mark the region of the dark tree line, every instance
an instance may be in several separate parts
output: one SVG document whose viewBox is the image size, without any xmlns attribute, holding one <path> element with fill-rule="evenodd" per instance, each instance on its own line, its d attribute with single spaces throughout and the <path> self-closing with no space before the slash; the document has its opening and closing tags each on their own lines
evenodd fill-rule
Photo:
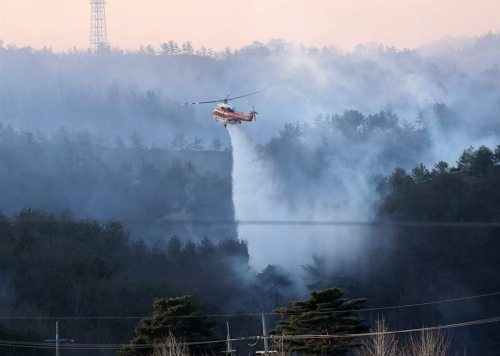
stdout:
<svg viewBox="0 0 500 356">
<path fill-rule="evenodd" d="M 189 149 L 181 134 L 171 140 L 185 145 L 160 149 L 146 147 L 139 132 L 134 133 L 129 144 L 107 147 L 104 138 L 85 133 L 73 133 L 63 129 L 51 137 L 35 132 L 17 132 L 2 126 L 0 140 L 2 174 L 0 187 L 2 208 L 21 212 L 2 217 L 1 237 L 2 251 L 0 282 L 6 286 L 2 298 L 9 313 L 39 313 L 43 315 L 148 315 L 154 299 L 188 294 L 197 295 L 214 310 L 268 311 L 294 297 L 289 274 L 278 266 L 270 266 L 257 275 L 248 266 L 248 254 L 244 243 L 229 238 L 215 242 L 201 236 L 235 236 L 235 230 L 215 233 L 204 226 L 197 231 L 182 227 L 177 237 L 172 237 L 170 220 L 193 218 L 232 219 L 231 181 L 208 171 L 207 166 L 229 173 L 231 160 L 228 153 Z M 349 290 L 352 297 L 366 298 L 374 306 L 394 305 L 486 293 L 498 290 L 498 228 L 440 228 L 423 226 L 416 228 L 372 229 L 369 234 L 372 238 L 358 259 L 333 268 L 327 255 L 317 255 L 309 266 L 304 267 L 304 281 L 311 291 L 340 286 Z M 374 166 L 366 166 L 367 177 L 375 168 L 415 165 L 414 159 L 429 146 L 429 133 L 425 122 L 415 127 L 388 111 L 366 116 L 356 111 L 346 111 L 339 115 L 319 116 L 314 125 L 287 124 L 274 139 L 259 149 L 264 158 L 273 160 L 292 204 L 301 201 L 299 196 L 318 186 L 323 187 L 322 198 L 341 187 L 338 175 L 327 168 L 329 164 L 351 167 L 364 163 L 363 158 L 375 144 L 381 145 Z M 454 167 L 440 161 L 431 169 L 419 163 L 412 171 L 397 167 L 391 174 L 373 177 L 373 190 L 379 193 L 378 217 L 388 220 L 482 222 L 499 221 L 498 159 L 499 146 L 465 150 Z M 386 316 L 393 328 L 459 321 L 488 317 L 500 307 L 496 300 L 484 300 L 461 304 L 391 312 Z M 485 352 L 495 347 L 496 339 L 480 328 L 463 330 L 456 342 L 477 343 L 476 352 Z M 2 333 L 26 339 L 28 330 L 42 340 L 53 324 L 19 326 L 17 321 L 6 323 Z M 136 325 L 135 321 L 128 324 L 101 324 L 99 338 L 123 343 L 123 334 L 132 339 L 131 332 Z M 83 334 L 92 342 L 97 338 L 96 325 L 89 322 L 65 325 L 65 333 L 74 337 Z M 23 206 L 37 206 L 36 201 L 50 211 L 61 211 L 70 206 L 77 217 L 95 214 L 102 220 L 81 221 L 66 213 L 59 217 L 40 210 L 21 210 Z M 430 108 L 444 127 L 452 115 L 442 104 Z M 258 325 L 234 327 L 240 335 L 259 332 Z M 102 222 L 112 217 L 122 221 L 134 231 L 132 239 L 120 222 Z M 134 219 L 146 221 L 145 225 L 134 226 Z M 377 315 L 364 316 L 369 324 Z M 147 244 L 139 238 L 150 236 Z M 317 184 L 301 185 L 305 181 Z"/>
<path fill-rule="evenodd" d="M 357 262 L 358 266 L 345 265 L 334 270 L 330 269 L 327 254 L 315 256 L 313 264 L 304 267 L 311 290 L 338 285 L 344 286 L 357 296 L 368 298 L 372 306 L 398 305 L 407 303 L 447 299 L 452 297 L 492 293 L 500 290 L 500 281 L 498 277 L 500 244 L 498 227 L 481 227 L 467 226 L 467 222 L 496 223 L 500 220 L 500 184 L 499 145 L 492 149 L 485 146 L 463 150 L 454 167 L 443 161 L 437 163 L 431 170 L 421 163 L 409 171 L 399 167 L 390 174 L 374 176 L 373 183 L 381 197 L 377 210 L 378 218 L 387 221 L 425 223 L 421 226 L 371 228 L 367 250 Z M 456 304 L 450 303 L 422 308 L 381 311 L 391 323 L 393 328 L 451 323 L 457 320 L 473 320 L 492 316 L 500 313 L 500 301 L 495 296 Z M 469 352 L 485 353 L 498 348 L 498 339 L 492 335 L 498 332 L 498 328 L 494 326 L 490 328 L 464 329 L 453 333 L 452 345 L 458 348 L 466 346 Z M 461 227 L 441 227 L 431 226 L 436 222 L 456 222 L 466 224 Z"/>
<path fill-rule="evenodd" d="M 118 221 L 99 222 L 91 220 L 76 220 L 68 210 L 59 217 L 42 210 L 25 209 L 10 218 L 0 213 L 0 264 L 2 316 L 79 317 L 140 317 L 136 319 L 60 320 L 61 334 L 75 339 L 82 343 L 127 343 L 132 337 L 133 330 L 143 316 L 151 314 L 154 301 L 186 294 L 193 295 L 193 306 L 185 305 L 184 301 L 178 303 L 157 301 L 154 308 L 167 309 L 173 307 L 178 315 L 189 315 L 195 306 L 201 314 L 241 313 L 266 310 L 271 311 L 274 307 L 274 295 L 268 296 L 277 274 L 267 277 L 265 271 L 258 275 L 250 268 L 246 243 L 232 238 L 224 238 L 217 241 L 204 237 L 197 243 L 181 240 L 177 235 L 150 245 L 139 239 L 132 239 L 127 229 Z M 54 329 L 53 319 L 36 322 L 15 319 L 2 321 L 0 328 L 1 339 L 36 342 L 51 338 Z M 259 318 L 230 317 L 234 335 L 256 334 L 260 328 Z M 189 329 L 196 326 L 197 320 L 182 320 L 183 324 L 174 319 L 176 327 Z M 212 319 L 208 323 L 215 327 L 215 321 L 221 321 L 213 334 L 224 337 L 224 320 Z M 1 355 L 18 355 L 18 349 L 3 347 Z M 27 350 L 26 355 L 39 354 L 40 350 Z M 154 327 L 144 321 L 139 328 Z M 201 334 L 193 336 L 199 341 Z"/>
</svg>

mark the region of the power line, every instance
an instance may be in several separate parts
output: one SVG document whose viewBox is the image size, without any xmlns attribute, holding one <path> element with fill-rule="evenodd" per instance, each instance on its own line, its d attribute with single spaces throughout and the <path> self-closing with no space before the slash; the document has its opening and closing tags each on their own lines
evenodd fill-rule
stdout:
<svg viewBox="0 0 500 356">
<path fill-rule="evenodd" d="M 246 340 L 283 339 L 301 339 L 305 340 L 320 339 L 349 338 L 366 337 L 379 335 L 411 333 L 427 331 L 439 330 L 487 324 L 500 322 L 500 316 L 482 319 L 459 323 L 428 327 L 380 332 L 374 332 L 354 334 L 324 335 L 288 335 L 256 336 L 250 336 L 238 338 L 208 341 L 181 343 L 188 346 L 233 342 Z M 158 343 L 156 344 L 139 344 L 135 345 L 129 344 L 85 344 L 61 345 L 62 349 L 85 350 L 103 350 L 107 349 L 112 350 L 120 349 L 126 347 L 133 347 L 137 349 L 151 348 L 159 346 L 168 346 L 171 344 Z M 5 340 L 0 340 L 0 346 L 13 347 L 40 348 L 46 349 L 49 348 L 53 349 L 55 346 L 41 343 L 17 341 Z"/>
<path fill-rule="evenodd" d="M 187 225 L 194 226 L 295 226 L 317 226 L 358 227 L 383 227 L 387 228 L 394 227 L 435 228 L 500 228 L 500 222 L 447 222 L 425 221 L 354 221 L 306 220 L 190 220 L 182 219 L 149 221 L 129 219 L 87 219 L 64 221 L 26 218 L 13 219 L 13 224 L 24 223 L 47 223 L 59 225 L 68 224 L 96 223 L 105 225 L 109 223 L 117 222 L 122 223 L 137 224 L 161 226 L 183 226 Z"/>
<path fill-rule="evenodd" d="M 211 220 L 189 219 L 180 219 L 149 221 L 129 219 L 91 219 L 71 220 L 67 221 L 49 220 L 34 218 L 20 218 L 18 219 L 13 219 L 13 223 L 28 223 L 32 222 L 39 223 L 65 224 L 66 223 L 78 224 L 87 222 L 94 223 L 105 223 L 117 222 L 152 225 L 163 225 L 170 226 L 185 225 L 208 226 L 219 225 L 223 226 L 227 225 L 232 226 L 329 226 L 352 227 L 435 227 L 458 228 L 500 228 L 500 222 L 468 222 L 424 221 L 380 221 L 376 220 L 360 221 L 342 221 L 320 220 Z"/>
<path fill-rule="evenodd" d="M 359 309 L 353 309 L 345 310 L 308 312 L 308 314 L 332 314 L 356 312 L 363 312 L 396 309 L 432 305 L 454 302 L 482 298 L 500 295 L 499 291 L 490 293 L 464 297 L 435 301 L 398 305 L 392 306 L 378 307 Z M 140 319 L 151 318 L 151 316 L 106 316 L 72 317 L 60 317 L 38 316 L 0 316 L 0 319 L 17 319 L 58 320 L 88 320 L 121 319 Z M 261 312 L 257 313 L 245 313 L 223 314 L 188 315 L 168 316 L 170 318 L 196 318 L 237 317 L 270 315 L 300 315 L 304 313 L 296 312 L 284 313 L 268 312 Z"/>
</svg>

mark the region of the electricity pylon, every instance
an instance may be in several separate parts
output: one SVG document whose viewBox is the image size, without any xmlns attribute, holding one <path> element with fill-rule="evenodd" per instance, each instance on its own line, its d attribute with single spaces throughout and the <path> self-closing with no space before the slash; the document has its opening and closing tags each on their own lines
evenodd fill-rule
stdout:
<svg viewBox="0 0 500 356">
<path fill-rule="evenodd" d="M 103 48 L 107 47 L 107 38 L 106 17 L 106 13 L 105 8 L 106 0 L 90 0 L 91 8 L 91 26 L 90 43 L 90 47 L 91 51 L 96 52 L 101 52 Z"/>
</svg>

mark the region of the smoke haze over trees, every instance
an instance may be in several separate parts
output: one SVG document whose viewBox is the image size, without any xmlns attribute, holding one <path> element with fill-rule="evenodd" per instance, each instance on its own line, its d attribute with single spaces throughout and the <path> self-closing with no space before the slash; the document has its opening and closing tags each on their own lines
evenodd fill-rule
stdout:
<svg viewBox="0 0 500 356">
<path fill-rule="evenodd" d="M 207 313 L 267 312 L 318 289 L 344 287 L 349 298 L 366 298 L 368 307 L 424 302 L 500 291 L 498 228 L 396 227 L 264 227 L 229 224 L 190 224 L 185 221 L 300 220 L 454 222 L 500 222 L 500 74 L 498 66 L 500 36 L 490 33 L 477 39 L 455 40 L 447 47 L 435 42 L 418 50 L 399 49 L 363 44 L 347 54 L 332 48 L 310 48 L 276 40 L 215 53 L 209 49 L 169 42 L 126 53 L 112 46 L 99 56 L 73 49 L 63 53 L 0 45 L 0 247 L 0 296 L 2 315 L 73 316 L 150 315 L 154 299 L 192 294 L 206 306 Z M 494 316 L 500 312 L 499 296 L 482 299 L 383 312 L 391 328 L 401 329 L 466 321 Z M 236 127 L 229 133 L 212 119 L 212 106 L 181 106 L 183 102 L 223 98 L 231 89 L 235 96 L 264 88 L 268 91 L 236 102 L 236 109 L 248 112 L 253 107 L 261 113 L 257 122 Z M 131 339 L 137 321 L 102 324 L 98 336 L 91 321 L 66 323 L 64 334 L 85 342 L 121 343 Z M 498 324 L 454 330 L 451 347 L 461 350 L 465 344 L 471 354 L 487 354 L 498 347 Z M 0 339 L 44 340 L 52 335 L 53 321 L 29 324 L 17 320 L 1 321 Z M 234 319 L 234 336 L 260 334 L 258 320 Z M 368 325 L 373 325 L 378 315 L 362 314 Z M 216 333 L 224 339 L 224 320 L 219 320 Z"/>
</svg>

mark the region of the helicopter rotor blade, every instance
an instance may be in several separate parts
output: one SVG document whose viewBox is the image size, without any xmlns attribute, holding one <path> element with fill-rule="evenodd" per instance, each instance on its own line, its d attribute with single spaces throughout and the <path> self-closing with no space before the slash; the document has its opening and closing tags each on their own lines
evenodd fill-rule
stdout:
<svg viewBox="0 0 500 356">
<path fill-rule="evenodd" d="M 229 101 L 234 100 L 241 98 L 259 93 L 267 90 L 268 89 L 264 89 L 259 91 L 258 91 L 240 96 L 233 98 L 229 98 L 231 91 L 227 94 L 226 98 L 217 100 L 207 101 L 198 102 L 186 103 L 181 104 L 183 105 L 195 105 L 202 104 L 217 103 L 221 102 L 226 103 Z"/>
<path fill-rule="evenodd" d="M 222 100 L 207 101 L 201 102 L 183 103 L 182 105 L 194 105 L 201 104 L 216 103 L 224 101 L 224 99 L 220 99 Z"/>
<path fill-rule="evenodd" d="M 240 96 L 233 98 L 227 99 L 227 101 L 235 100 L 241 98 L 256 94 L 267 90 L 268 89 L 265 89 L 261 90 L 251 93 Z"/>
</svg>

